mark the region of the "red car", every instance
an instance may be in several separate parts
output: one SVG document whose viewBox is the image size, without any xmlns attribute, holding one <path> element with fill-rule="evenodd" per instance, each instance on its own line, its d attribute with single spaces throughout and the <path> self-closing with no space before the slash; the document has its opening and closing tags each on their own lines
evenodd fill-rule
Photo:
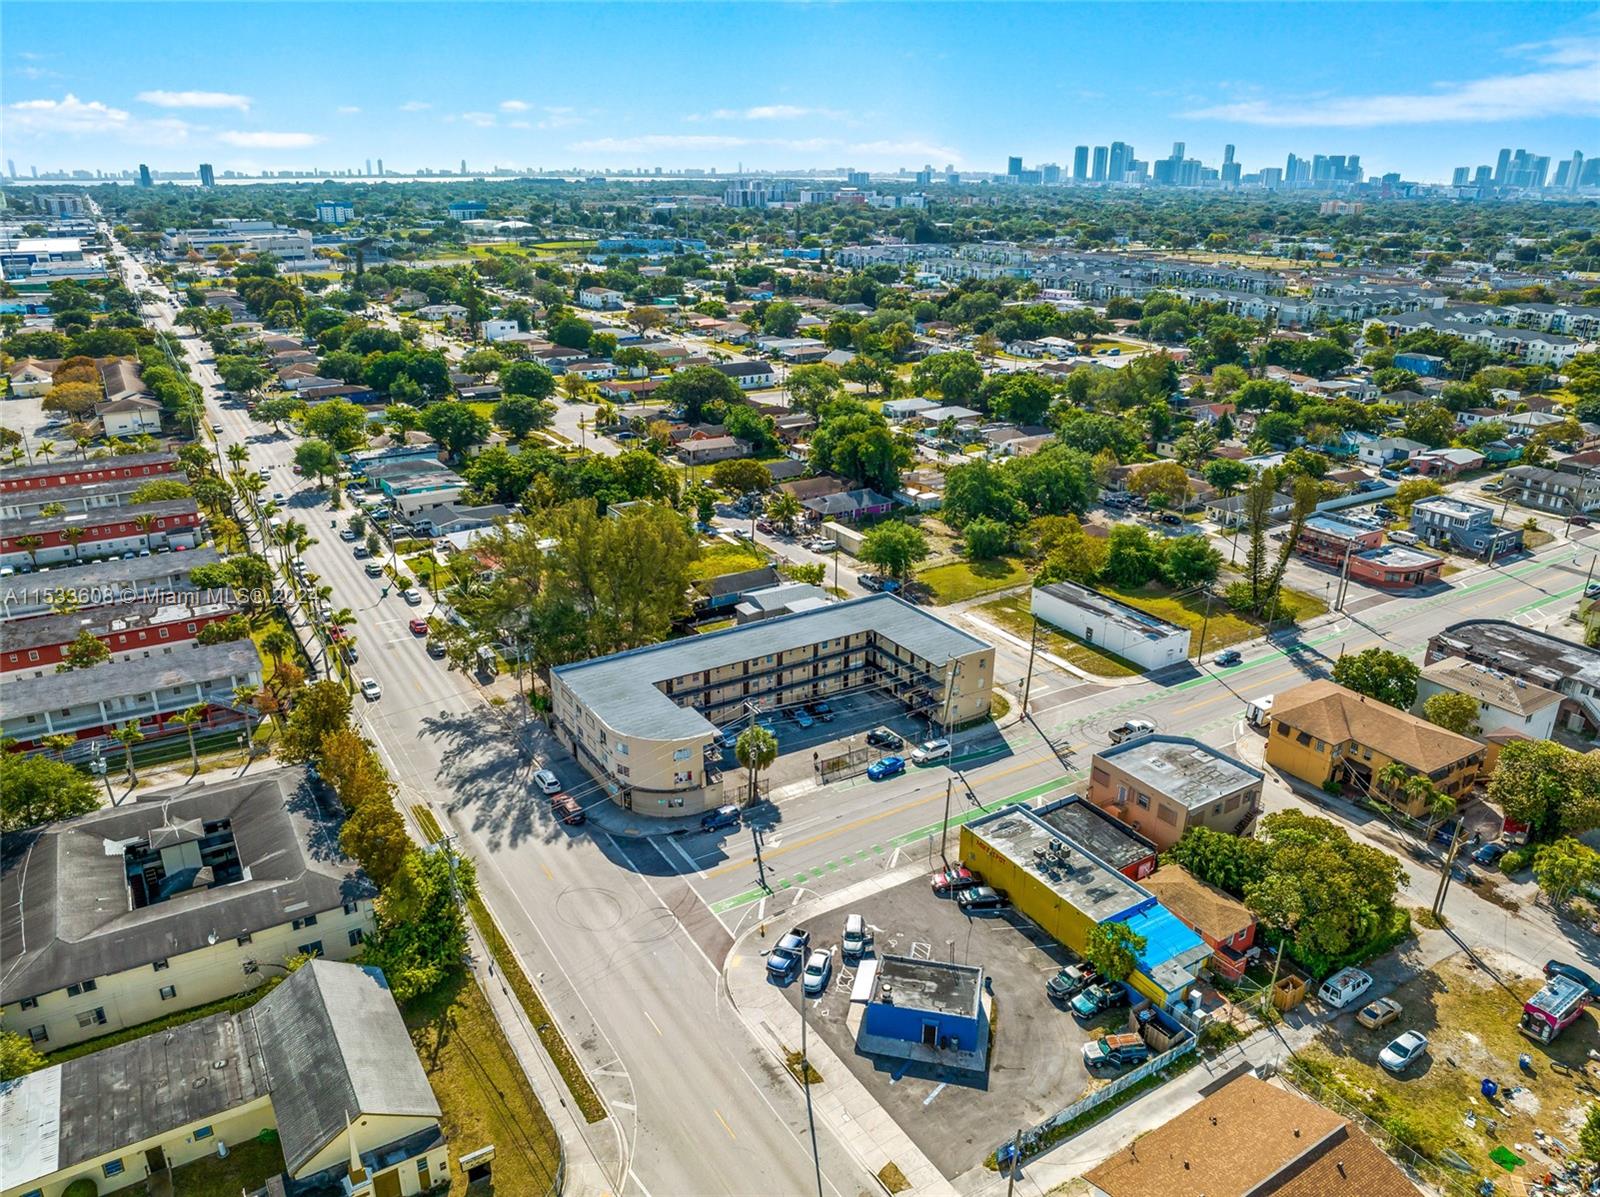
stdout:
<svg viewBox="0 0 1600 1197">
<path fill-rule="evenodd" d="M 345 635 L 344 627 L 338 625 L 334 625 L 329 628 L 328 632 L 330 640 L 336 642 L 341 641 Z"/>
<path fill-rule="evenodd" d="M 935 872 L 930 879 L 931 887 L 935 895 L 942 896 L 971 888 L 979 883 L 979 877 L 964 866 L 956 866 L 952 868 Z"/>
<path fill-rule="evenodd" d="M 422 618 L 412 618 L 408 625 L 411 632 L 417 635 L 426 635 L 428 631 L 428 625 L 426 620 Z"/>
</svg>

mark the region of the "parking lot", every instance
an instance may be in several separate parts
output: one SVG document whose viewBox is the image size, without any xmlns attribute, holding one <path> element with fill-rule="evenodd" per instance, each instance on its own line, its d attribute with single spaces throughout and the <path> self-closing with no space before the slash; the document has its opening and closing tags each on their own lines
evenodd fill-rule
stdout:
<svg viewBox="0 0 1600 1197">
<path fill-rule="evenodd" d="M 935 898 L 923 876 L 838 911 L 809 926 L 813 948 L 832 951 L 835 966 L 826 991 L 807 1006 L 811 1026 L 943 1173 L 951 1178 L 975 1166 L 1012 1130 L 1038 1122 L 1075 1099 L 1093 1083 L 1083 1064 L 1080 1047 L 1093 1036 L 1124 1028 L 1127 1010 L 1105 1017 L 1108 1027 L 1085 1028 L 1047 996 L 1044 983 L 1072 956 L 1020 915 L 965 916 L 952 898 Z M 870 932 L 869 952 L 982 965 L 988 977 L 994 1002 L 988 1070 L 984 1075 L 859 1054 L 846 1020 L 856 969 L 844 963 L 839 947 L 846 913 L 863 914 Z M 787 998 L 798 1006 L 802 993 L 797 979 L 787 985 Z M 771 926 L 768 939 L 777 939 L 788 927 Z"/>
<path fill-rule="evenodd" d="M 889 694 L 873 689 L 827 698 L 831 721 L 807 714 L 808 727 L 795 717 L 801 710 L 765 712 L 755 718 L 778 739 L 779 757 L 764 775 L 764 786 L 771 792 L 799 783 L 816 783 L 818 760 L 843 753 L 847 746 L 865 751 L 857 773 L 869 763 L 891 754 L 905 757 L 910 768 L 910 752 L 930 735 L 927 719 L 909 714 L 904 704 Z M 722 766 L 726 773 L 739 770 L 733 747 L 739 733 L 750 725 L 747 717 L 722 728 L 727 741 Z M 888 729 L 905 741 L 901 748 L 867 746 L 866 734 L 881 726 Z"/>
</svg>

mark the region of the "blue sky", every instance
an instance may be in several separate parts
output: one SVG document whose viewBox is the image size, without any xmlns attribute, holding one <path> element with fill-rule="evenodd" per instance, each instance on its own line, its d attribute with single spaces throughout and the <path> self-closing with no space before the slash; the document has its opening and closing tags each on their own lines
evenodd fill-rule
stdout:
<svg viewBox="0 0 1600 1197">
<path fill-rule="evenodd" d="M 76 3 L 6 0 L 0 22 L 1 151 L 19 166 L 123 169 L 144 161 L 156 168 L 348 168 L 380 156 L 391 171 L 427 166 L 631 167 L 943 167 L 1004 171 L 1006 155 L 1070 164 L 1073 145 L 1130 141 L 1141 158 L 1165 157 L 1175 139 L 1212 164 L 1231 141 L 1246 169 L 1282 164 L 1286 153 L 1359 153 L 1368 173 L 1399 169 L 1407 178 L 1446 179 L 1451 166 L 1489 162 L 1503 144 L 1561 157 L 1600 152 L 1600 10 L 1593 5 L 1516 3 L 1258 4 L 739 3 L 439 4 Z"/>
</svg>

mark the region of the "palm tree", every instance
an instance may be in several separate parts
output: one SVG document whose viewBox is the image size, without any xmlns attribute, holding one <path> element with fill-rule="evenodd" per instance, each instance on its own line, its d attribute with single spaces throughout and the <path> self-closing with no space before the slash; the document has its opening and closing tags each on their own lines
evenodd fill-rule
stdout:
<svg viewBox="0 0 1600 1197">
<path fill-rule="evenodd" d="M 39 458 L 48 461 L 55 453 L 55 448 L 53 442 L 48 440 L 41 440 L 34 451 Z"/>
<path fill-rule="evenodd" d="M 33 567 L 37 569 L 37 552 L 44 544 L 43 537 L 36 535 L 25 535 L 15 539 L 14 545 L 28 554 Z"/>
<path fill-rule="evenodd" d="M 232 694 L 233 703 L 243 710 L 247 726 L 247 743 L 252 743 L 256 726 L 253 716 L 256 712 L 256 702 L 261 692 L 260 686 L 245 684 L 235 688 Z"/>
<path fill-rule="evenodd" d="M 76 742 L 76 737 L 69 734 L 52 734 L 42 738 L 41 743 L 44 747 L 57 754 L 60 759 L 65 760 L 65 754 Z"/>
<path fill-rule="evenodd" d="M 245 464 L 248 460 L 249 454 L 245 445 L 238 443 L 228 445 L 225 452 L 236 473 L 241 473 Z"/>
<path fill-rule="evenodd" d="M 195 727 L 205 721 L 209 709 L 207 703 L 196 704 L 177 714 L 171 715 L 167 721 L 183 727 L 187 735 L 192 767 L 192 775 L 198 773 L 198 757 L 195 736 Z"/>
<path fill-rule="evenodd" d="M 85 529 L 81 527 L 68 527 L 59 533 L 61 539 L 72 547 L 73 560 L 79 560 L 78 545 L 86 533 Z"/>
<path fill-rule="evenodd" d="M 281 627 L 273 627 L 261 636 L 260 643 L 261 648 L 267 652 L 272 659 L 275 666 L 280 665 L 286 655 L 293 651 L 295 642 L 293 637 Z"/>
<path fill-rule="evenodd" d="M 740 765 L 748 770 L 748 786 L 744 805 L 751 805 L 756 800 L 758 773 L 772 764 L 777 755 L 778 745 L 775 736 L 766 728 L 758 724 L 754 724 L 739 735 L 735 744 L 735 755 Z"/>
<path fill-rule="evenodd" d="M 91 442 L 90 438 L 82 436 L 78 436 L 74 438 L 74 444 L 79 454 L 80 461 L 87 461 L 87 450 Z"/>
<path fill-rule="evenodd" d="M 767 513 L 770 518 L 776 521 L 787 531 L 793 530 L 795 520 L 802 514 L 803 508 L 797 498 L 787 492 L 781 491 L 772 496 L 767 505 Z"/>
<path fill-rule="evenodd" d="M 111 738 L 122 744 L 125 750 L 126 770 L 131 784 L 137 784 L 137 776 L 134 765 L 133 750 L 134 745 L 142 741 L 145 737 L 136 720 L 131 720 L 126 723 L 113 729 L 110 733 Z"/>
<path fill-rule="evenodd" d="M 133 524 L 142 533 L 144 540 L 144 546 L 147 551 L 151 549 L 151 532 L 156 522 L 156 517 L 149 513 L 142 513 L 134 517 Z"/>
</svg>

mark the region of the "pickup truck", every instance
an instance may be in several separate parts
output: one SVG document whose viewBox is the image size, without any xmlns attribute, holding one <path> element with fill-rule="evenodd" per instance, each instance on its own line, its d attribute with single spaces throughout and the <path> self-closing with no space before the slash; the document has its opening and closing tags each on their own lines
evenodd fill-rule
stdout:
<svg viewBox="0 0 1600 1197">
<path fill-rule="evenodd" d="M 768 954 L 766 964 L 769 979 L 786 980 L 792 976 L 804 961 L 810 941 L 809 931 L 798 927 L 785 934 Z"/>
<path fill-rule="evenodd" d="M 1083 1045 L 1082 1051 L 1085 1067 L 1091 1071 L 1129 1067 L 1143 1063 L 1150 1057 L 1150 1049 L 1138 1033 L 1122 1033 L 1104 1036 Z"/>
<path fill-rule="evenodd" d="M 1071 999 L 1071 1009 L 1076 1016 L 1085 1020 L 1092 1019 L 1108 1010 L 1129 1005 L 1129 998 L 1125 986 L 1118 983 L 1097 983 L 1082 991 Z"/>
</svg>

